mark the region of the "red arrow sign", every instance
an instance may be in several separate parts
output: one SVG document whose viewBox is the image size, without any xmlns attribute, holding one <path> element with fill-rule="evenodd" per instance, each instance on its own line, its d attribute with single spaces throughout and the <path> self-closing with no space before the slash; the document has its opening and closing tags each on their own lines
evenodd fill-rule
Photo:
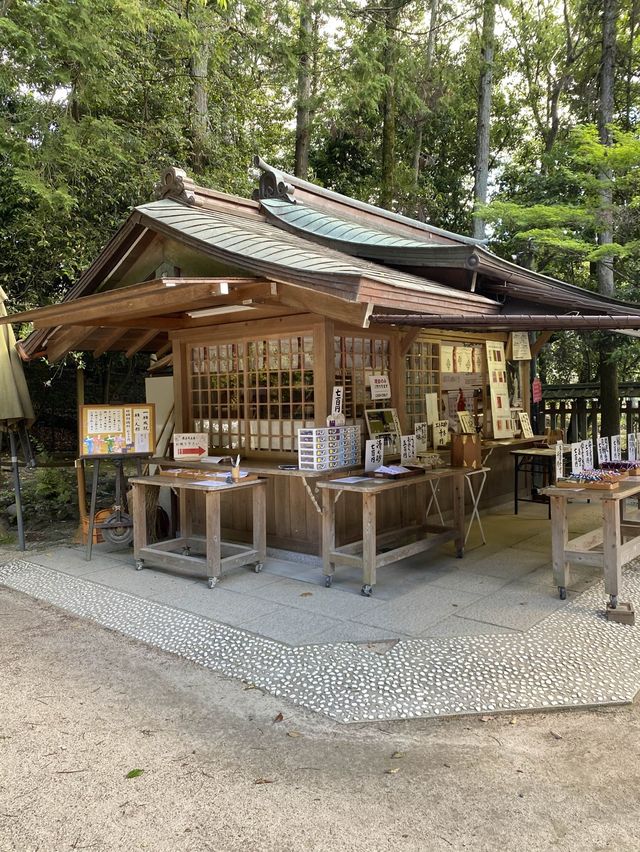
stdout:
<svg viewBox="0 0 640 852">
<path fill-rule="evenodd" d="M 202 447 L 190 447 L 188 448 L 179 448 L 177 454 L 183 456 L 197 455 L 199 456 L 207 453 L 206 449 Z"/>
</svg>

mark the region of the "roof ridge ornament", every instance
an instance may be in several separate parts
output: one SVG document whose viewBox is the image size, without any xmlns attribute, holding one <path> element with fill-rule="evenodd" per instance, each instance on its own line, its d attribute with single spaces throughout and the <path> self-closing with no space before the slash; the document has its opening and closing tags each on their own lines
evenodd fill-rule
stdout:
<svg viewBox="0 0 640 852">
<path fill-rule="evenodd" d="M 255 190 L 252 196 L 254 200 L 258 201 L 262 199 L 279 199 L 293 204 L 297 203 L 293 196 L 295 191 L 293 185 L 285 181 L 283 174 L 279 171 L 265 162 L 259 155 L 255 155 L 253 159 L 254 167 L 261 169 L 261 173 L 259 177 L 259 188 Z"/>
<path fill-rule="evenodd" d="M 202 201 L 197 195 L 195 191 L 197 187 L 194 181 L 188 177 L 186 172 L 182 169 L 176 166 L 172 166 L 163 170 L 159 181 L 154 188 L 154 198 L 160 199 L 169 197 L 193 206 L 202 206 Z"/>
</svg>

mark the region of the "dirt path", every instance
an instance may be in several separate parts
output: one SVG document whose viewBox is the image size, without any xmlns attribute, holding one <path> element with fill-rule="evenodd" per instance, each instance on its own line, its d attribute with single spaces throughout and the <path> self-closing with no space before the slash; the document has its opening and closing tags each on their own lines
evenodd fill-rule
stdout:
<svg viewBox="0 0 640 852">
<path fill-rule="evenodd" d="M 495 718 L 341 726 L 294 708 L 260 692 L 134 642 L 0 587 L 0 850 L 56 852 L 60 850 L 146 850 L 276 852 L 364 850 L 371 852 L 463 850 L 616 850 L 640 850 L 640 715 L 637 708 Z M 134 769 L 145 770 L 137 777 L 125 778 Z"/>
</svg>

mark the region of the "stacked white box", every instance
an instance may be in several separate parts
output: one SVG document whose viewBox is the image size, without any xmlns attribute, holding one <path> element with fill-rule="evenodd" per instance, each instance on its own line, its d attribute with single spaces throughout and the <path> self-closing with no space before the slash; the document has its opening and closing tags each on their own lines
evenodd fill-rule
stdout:
<svg viewBox="0 0 640 852">
<path fill-rule="evenodd" d="M 317 471 L 361 464 L 361 442 L 359 426 L 342 426 L 344 427 L 302 428 L 298 430 L 298 455 L 299 469 Z"/>
</svg>

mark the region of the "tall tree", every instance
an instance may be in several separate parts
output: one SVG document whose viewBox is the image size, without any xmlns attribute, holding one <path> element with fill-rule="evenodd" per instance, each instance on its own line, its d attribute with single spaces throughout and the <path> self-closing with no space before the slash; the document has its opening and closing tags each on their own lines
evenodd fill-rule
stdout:
<svg viewBox="0 0 640 852">
<path fill-rule="evenodd" d="M 474 211 L 478 212 L 487 201 L 490 146 L 491 118 L 495 37 L 495 20 L 496 0 L 484 0 L 481 45 L 481 64 L 479 86 L 476 131 L 476 146 L 473 195 L 474 201 Z M 473 236 L 478 239 L 485 239 L 485 222 L 481 215 L 474 215 L 473 228 Z"/>
<path fill-rule="evenodd" d="M 296 109 L 296 127 L 294 175 L 306 179 L 308 175 L 311 132 L 311 99 L 312 81 L 310 64 L 311 60 L 313 29 L 313 17 L 312 0 L 299 0 L 300 14 L 298 41 L 298 63 Z"/>
<path fill-rule="evenodd" d="M 607 149 L 612 146 L 612 125 L 614 118 L 614 95 L 616 52 L 616 29 L 618 14 L 618 0 L 604 0 L 602 20 L 602 44 L 599 79 L 598 129 L 600 141 Z M 601 430 L 604 435 L 618 434 L 620 430 L 620 420 L 617 364 L 615 358 L 615 340 L 611 334 L 604 334 L 600 349 L 600 376 Z M 597 241 L 600 246 L 609 246 L 613 241 L 613 206 L 612 169 L 605 166 L 598 176 L 600 187 L 600 205 Z M 614 256 L 606 253 L 596 261 L 598 289 L 601 294 L 610 297 L 615 294 L 614 270 Z"/>
<path fill-rule="evenodd" d="M 398 51 L 397 38 L 397 32 L 402 0 L 389 0 L 389 4 L 385 11 L 384 26 L 383 66 L 385 83 L 382 105 L 381 181 L 380 192 L 380 207 L 391 209 L 394 200 L 395 178 L 396 112 L 396 82 Z"/>
</svg>

